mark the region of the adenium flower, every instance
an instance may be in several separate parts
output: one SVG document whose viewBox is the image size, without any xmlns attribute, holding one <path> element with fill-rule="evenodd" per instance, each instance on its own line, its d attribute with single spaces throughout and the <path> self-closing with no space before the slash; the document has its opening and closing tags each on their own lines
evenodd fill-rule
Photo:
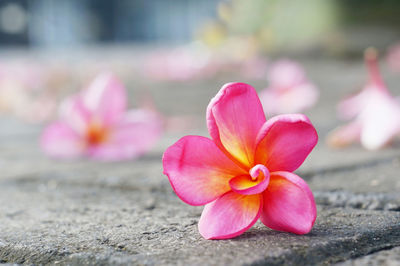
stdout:
<svg viewBox="0 0 400 266">
<path fill-rule="evenodd" d="M 273 64 L 268 72 L 268 77 L 269 87 L 260 92 L 260 99 L 263 104 L 265 112 L 270 115 L 277 114 L 300 112 L 313 106 L 318 99 L 319 94 L 318 90 L 313 83 L 310 82 L 307 78 L 304 70 L 300 64 L 290 60 L 285 59 L 276 62 Z"/>
<path fill-rule="evenodd" d="M 162 121 L 154 111 L 142 109 L 126 110 L 127 98 L 125 88 L 114 76 L 108 73 L 104 73 L 97 76 L 87 88 L 76 95 L 72 96 L 63 102 L 60 109 L 60 118 L 48 126 L 42 134 L 41 145 L 44 151 L 50 156 L 60 158 L 71 158 L 84 156 L 100 160 L 122 160 L 137 157 L 151 148 L 160 136 L 162 129 Z"/>
<path fill-rule="evenodd" d="M 185 203 L 196 206 L 205 205 L 198 226 L 201 235 L 207 239 L 224 239 L 236 237 L 249 229 L 259 218 L 268 227 L 276 230 L 304 234 L 310 231 L 316 218 L 316 208 L 312 192 L 304 180 L 292 172 L 299 167 L 317 143 L 318 137 L 315 129 L 307 117 L 300 114 L 279 115 L 266 120 L 263 109 L 256 92 L 251 86 L 243 83 L 231 83 L 225 85 L 211 101 L 207 109 L 207 124 L 211 139 L 200 136 L 185 136 L 167 149 L 163 156 L 163 168 L 175 192 Z"/>
<path fill-rule="evenodd" d="M 359 141 L 367 149 L 373 150 L 381 148 L 388 143 L 397 135 L 400 133 L 400 104 L 397 99 L 393 97 L 390 93 L 381 77 L 378 66 L 377 53 L 373 48 L 368 48 L 365 53 L 365 60 L 369 75 L 369 79 L 367 83 L 360 92 L 341 101 L 338 106 L 338 113 L 340 118 L 348 120 L 353 119 L 351 122 L 334 130 L 327 138 L 328 144 L 334 147 L 341 147 L 346 146 L 354 142 Z"/>
</svg>

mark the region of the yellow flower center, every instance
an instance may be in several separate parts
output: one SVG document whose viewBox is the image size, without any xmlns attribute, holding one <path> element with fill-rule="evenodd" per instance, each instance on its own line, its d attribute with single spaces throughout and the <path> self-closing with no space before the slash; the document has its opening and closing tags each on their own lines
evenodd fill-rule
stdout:
<svg viewBox="0 0 400 266">
<path fill-rule="evenodd" d="M 97 145 L 102 143 L 106 141 L 108 137 L 108 130 L 103 126 L 99 123 L 95 122 L 93 122 L 88 126 L 86 134 L 86 141 L 88 145 Z"/>
</svg>

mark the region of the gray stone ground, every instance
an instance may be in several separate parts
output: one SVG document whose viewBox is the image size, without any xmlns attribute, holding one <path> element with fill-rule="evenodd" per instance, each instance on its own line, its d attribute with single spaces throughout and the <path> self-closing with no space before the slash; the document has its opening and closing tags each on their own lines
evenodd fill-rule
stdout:
<svg viewBox="0 0 400 266">
<path fill-rule="evenodd" d="M 320 142 L 302 167 L 298 170 L 298 174 L 305 178 L 313 190 L 318 206 L 318 215 L 315 226 L 309 234 L 301 236 L 273 231 L 258 223 L 252 229 L 235 239 L 220 241 L 210 241 L 202 239 L 197 230 L 197 224 L 202 208 L 189 206 L 180 201 L 173 192 L 166 177 L 162 173 L 161 156 L 166 147 L 185 134 L 207 135 L 205 128 L 205 109 L 209 100 L 224 83 L 233 79 L 222 77 L 217 80 L 182 83 L 160 83 L 138 82 L 137 86 L 147 88 L 154 94 L 156 104 L 163 113 L 170 115 L 184 114 L 193 116 L 194 128 L 182 133 L 167 133 L 150 153 L 135 161 L 102 164 L 85 160 L 62 162 L 46 158 L 39 150 L 37 142 L 41 127 L 25 124 L 9 117 L 0 117 L 0 264 L 121 265 L 131 264 L 142 265 L 174 264 L 181 265 L 304 265 L 341 263 L 345 265 L 400 265 L 400 259 L 400 143 L 379 152 L 368 152 L 356 145 L 344 150 L 333 150 L 326 147 L 323 137 L 339 122 L 335 119 L 335 102 L 346 92 L 353 89 L 355 84 L 361 84 L 365 77 L 362 62 L 318 61 L 304 62 L 311 77 L 322 90 L 320 102 L 309 114 L 320 135 Z M 400 78 L 393 75 L 387 75 L 391 87 L 395 93 Z M 258 89 L 263 88 L 263 81 L 251 82 Z M 132 96 L 138 90 L 132 89 Z"/>
</svg>

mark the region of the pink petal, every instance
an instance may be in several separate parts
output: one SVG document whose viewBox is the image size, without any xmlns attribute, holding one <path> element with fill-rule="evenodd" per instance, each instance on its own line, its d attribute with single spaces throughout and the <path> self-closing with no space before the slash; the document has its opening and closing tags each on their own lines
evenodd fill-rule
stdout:
<svg viewBox="0 0 400 266">
<path fill-rule="evenodd" d="M 278 114 L 282 114 L 282 111 L 280 105 L 280 92 L 272 89 L 271 88 L 268 88 L 264 89 L 259 93 L 259 97 L 261 102 L 263 106 L 264 111 L 268 118 L 269 117 Z"/>
<path fill-rule="evenodd" d="M 381 95 L 390 97 L 390 94 L 381 76 L 379 69 L 378 61 L 377 52 L 374 48 L 368 48 L 365 52 L 365 63 L 367 67 L 369 80 L 368 82 L 360 92 L 349 97 L 341 101 L 338 106 L 338 113 L 341 118 L 346 119 L 350 119 L 360 114 L 371 103 L 375 103 L 375 97 L 380 97 Z"/>
<path fill-rule="evenodd" d="M 305 72 L 301 65 L 291 60 L 286 59 L 282 59 L 274 63 L 268 73 L 268 79 L 271 87 L 274 87 L 280 89 L 286 89 L 291 87 L 296 86 L 302 83 L 306 80 Z"/>
<path fill-rule="evenodd" d="M 361 125 L 358 120 L 354 122 L 351 122 L 343 126 L 341 126 L 332 131 L 327 137 L 327 142 L 331 147 L 335 147 L 339 148 L 341 147 L 345 147 L 355 142 L 360 140 L 361 129 Z"/>
<path fill-rule="evenodd" d="M 58 121 L 49 125 L 44 131 L 41 137 L 41 147 L 45 153 L 52 157 L 61 158 L 72 158 L 77 157 L 83 155 L 85 146 L 81 139 L 81 136 L 75 131 L 65 122 Z"/>
<path fill-rule="evenodd" d="M 89 123 L 91 118 L 91 114 L 84 105 L 80 94 L 76 94 L 71 96 L 67 98 L 61 103 L 60 108 L 60 118 L 64 121 L 69 124 L 70 127 L 83 136 L 85 134 Z"/>
<path fill-rule="evenodd" d="M 125 114 L 121 121 L 109 129 L 110 137 L 103 143 L 89 148 L 88 155 L 93 159 L 111 161 L 135 158 L 141 155 L 152 148 L 161 135 L 162 131 L 162 122 L 156 113 L 144 110 L 134 110 Z"/>
<path fill-rule="evenodd" d="M 262 198 L 260 194 L 252 195 L 243 195 L 232 192 L 228 192 L 216 200 L 206 205 L 203 211 L 198 225 L 200 233 L 205 239 L 226 239 L 235 237 L 243 233 L 253 226 L 258 219 L 262 208 Z"/>
<path fill-rule="evenodd" d="M 315 221 L 317 212 L 314 198 L 311 191 L 305 181 L 293 173 L 287 172 L 275 172 L 271 174 L 270 184 L 267 189 L 263 194 L 263 207 L 261 215 L 261 221 L 270 228 L 276 230 L 290 232 L 297 234 L 305 234 L 310 231 Z"/>
<path fill-rule="evenodd" d="M 211 136 L 215 143 L 228 155 L 230 154 L 236 160 L 247 167 L 251 167 L 254 163 L 255 142 L 257 134 L 265 121 L 265 116 L 260 102 L 256 92 L 251 86 L 243 83 L 230 83 L 223 86 L 219 92 L 211 101 L 207 109 L 207 125 Z"/>
<path fill-rule="evenodd" d="M 263 102 L 264 110 L 268 115 L 282 114 L 300 112 L 312 107 L 317 101 L 319 96 L 319 93 L 317 89 L 313 84 L 309 83 L 303 83 L 291 88 L 284 91 L 278 91 L 277 89 L 269 88 L 264 90 L 260 93 L 260 97 L 262 104 Z"/>
<path fill-rule="evenodd" d="M 352 119 L 353 118 L 359 114 L 368 103 L 369 99 L 371 99 L 372 94 L 374 90 L 374 89 L 367 87 L 363 89 L 363 90 L 356 94 L 350 96 L 340 101 L 337 107 L 337 111 L 340 118 L 344 120 Z"/>
<path fill-rule="evenodd" d="M 287 171 L 291 172 L 295 170 L 300 166 L 317 143 L 318 139 L 317 132 L 309 120 L 305 115 L 297 114 L 289 114 L 287 115 L 279 115 L 270 119 L 264 124 L 257 137 L 257 144 L 256 157 L 257 163 L 265 165 L 270 172 L 279 171 Z"/>
<path fill-rule="evenodd" d="M 385 93 L 389 93 L 383 80 L 379 69 L 378 54 L 377 50 L 374 48 L 370 47 L 365 50 L 364 55 L 365 62 L 368 72 L 369 80 L 368 85 L 372 87 L 374 87 L 378 90 Z"/>
<path fill-rule="evenodd" d="M 260 193 L 264 191 L 268 187 L 270 173 L 266 167 L 262 165 L 255 165 L 250 171 L 250 175 L 241 175 L 234 178 L 229 181 L 229 184 L 233 191 L 245 195 L 250 195 Z"/>
<path fill-rule="evenodd" d="M 388 95 L 383 93 L 381 93 L 376 95 L 366 108 L 362 111 L 358 120 L 359 120 L 362 125 L 360 139 L 361 143 L 366 149 L 375 150 L 381 148 L 391 140 L 396 135 L 400 134 L 400 104 L 395 99 Z"/>
<path fill-rule="evenodd" d="M 319 96 L 319 92 L 317 88 L 314 84 L 310 83 L 303 83 L 283 94 L 282 101 L 282 105 L 284 113 L 294 113 L 303 111 L 312 107 L 317 101 Z"/>
<path fill-rule="evenodd" d="M 213 141 L 207 138 L 198 136 L 187 136 L 182 138 L 177 142 L 166 150 L 163 156 L 163 160 L 164 174 L 166 174 L 177 195 L 185 202 L 191 205 L 204 205 L 214 200 L 223 194 L 230 190 L 229 184 L 229 180 L 235 176 L 246 173 L 228 158 L 224 154 L 214 143 Z"/>
<path fill-rule="evenodd" d="M 117 122 L 122 116 L 126 109 L 127 102 L 127 98 L 124 86 L 120 82 L 117 78 L 112 75 L 108 73 L 104 73 L 97 76 L 89 86 L 82 94 L 82 99 L 85 106 L 92 114 L 94 116 L 102 121 L 105 125 L 111 125 Z"/>
</svg>

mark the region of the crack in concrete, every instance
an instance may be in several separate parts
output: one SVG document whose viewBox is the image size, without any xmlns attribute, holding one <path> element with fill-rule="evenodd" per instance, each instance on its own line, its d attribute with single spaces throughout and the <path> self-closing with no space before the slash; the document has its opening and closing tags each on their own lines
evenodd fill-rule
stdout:
<svg viewBox="0 0 400 266">
<path fill-rule="evenodd" d="M 334 191 L 314 191 L 313 193 L 317 204 L 326 206 L 337 207 L 347 207 L 356 209 L 375 210 L 400 211 L 400 199 L 397 194 L 391 193 L 355 193 L 347 191 L 341 190 Z"/>
<path fill-rule="evenodd" d="M 255 266 L 262 265 L 323 265 L 341 262 L 347 260 L 366 256 L 373 253 L 400 246 L 400 233 L 399 228 L 391 228 L 391 230 L 384 232 L 379 232 L 380 234 L 377 238 L 377 232 L 369 232 L 360 236 L 359 238 L 354 239 L 350 238 L 343 241 L 331 241 L 323 246 L 315 246 L 296 253 L 290 252 L 283 256 L 266 258 L 250 264 Z M 395 234 L 399 239 L 391 243 L 387 242 L 391 238 L 386 236 Z M 369 240 L 375 240 L 379 238 L 379 243 Z M 369 243 L 375 243 L 372 245 Z"/>
</svg>

